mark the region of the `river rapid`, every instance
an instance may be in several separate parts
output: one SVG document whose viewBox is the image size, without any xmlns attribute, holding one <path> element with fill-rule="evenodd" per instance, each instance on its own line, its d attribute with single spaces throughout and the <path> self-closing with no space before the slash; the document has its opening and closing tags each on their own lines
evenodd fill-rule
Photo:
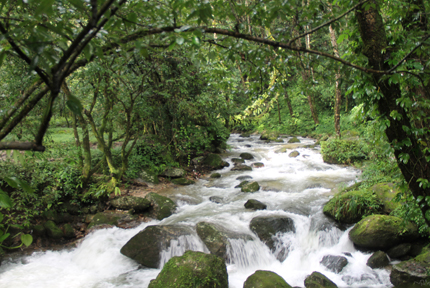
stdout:
<svg viewBox="0 0 430 288">
<path fill-rule="evenodd" d="M 231 246 L 228 252 L 230 261 L 227 265 L 230 288 L 242 288 L 245 280 L 257 270 L 270 270 L 280 275 L 292 286 L 304 287 L 304 279 L 314 271 L 319 271 L 341 287 L 390 287 L 389 272 L 383 269 L 372 269 L 365 264 L 370 255 L 356 250 L 348 237 L 348 230 L 342 231 L 322 213 L 322 207 L 332 195 L 333 188 L 350 185 L 356 182 L 360 172 L 350 167 L 343 167 L 324 163 L 318 148 L 304 148 L 314 143 L 314 139 L 300 138 L 301 144 L 266 143 L 257 136 L 243 138 L 236 134 L 232 134 L 228 142 L 230 148 L 222 156 L 231 165 L 219 171 L 223 177 L 216 179 L 200 179 L 195 185 L 178 187 L 159 193 L 173 199 L 178 206 L 177 213 L 161 221 L 151 221 L 133 229 L 125 229 L 115 228 L 98 230 L 87 236 L 76 249 L 58 251 L 36 252 L 29 256 L 7 260 L 0 267 L 0 288 L 146 288 L 151 280 L 155 278 L 161 270 L 142 268 L 134 261 L 120 254 L 120 249 L 130 238 L 149 225 L 185 224 L 194 227 L 198 222 L 205 221 L 219 224 L 230 230 L 250 235 L 254 239 L 250 241 L 236 239 L 231 241 Z M 276 235 L 278 249 L 273 253 L 249 230 L 249 224 L 253 217 L 270 215 L 288 216 L 293 219 L 296 231 Z M 208 251 L 197 235 L 183 237 L 171 242 L 171 247 L 162 253 L 162 264 L 175 255 L 181 255 L 187 250 Z M 246 165 L 256 162 L 265 163 L 263 168 L 253 168 L 253 171 L 229 171 L 233 166 L 231 158 L 238 158 L 242 152 L 248 152 L 254 155 L 255 159 L 246 161 Z M 349 263 L 338 275 L 319 264 L 324 255 L 334 255 L 345 256 Z M 235 178 L 246 175 L 250 176 L 261 185 L 260 191 L 253 193 L 244 193 L 234 187 L 241 182 Z M 268 209 L 255 211 L 244 208 L 244 203 L 249 199 L 256 199 L 266 204 Z M 286 259 L 280 263 L 276 256 L 281 251 L 289 251 Z M 224 203 L 220 204 L 209 201 L 210 196 L 222 197 Z M 301 154 L 293 159 L 287 155 L 294 149 Z M 288 148 L 286 152 L 278 153 L 281 147 Z"/>
</svg>

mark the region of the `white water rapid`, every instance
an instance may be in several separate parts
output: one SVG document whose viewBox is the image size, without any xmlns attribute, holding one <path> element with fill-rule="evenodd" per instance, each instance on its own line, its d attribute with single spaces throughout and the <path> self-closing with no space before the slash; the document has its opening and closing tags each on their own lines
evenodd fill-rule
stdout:
<svg viewBox="0 0 430 288">
<path fill-rule="evenodd" d="M 388 271 L 381 269 L 373 270 L 365 264 L 370 255 L 357 251 L 348 238 L 348 231 L 339 230 L 336 225 L 322 214 L 322 207 L 332 194 L 331 189 L 343 185 L 349 185 L 355 182 L 359 172 L 353 168 L 324 164 L 318 149 L 303 148 L 304 144 L 314 144 L 313 140 L 300 138 L 301 144 L 296 147 L 290 144 L 286 153 L 275 153 L 277 149 L 286 145 L 282 143 L 266 144 L 256 136 L 244 139 L 233 133 L 228 142 L 231 148 L 223 157 L 232 165 L 220 171 L 222 177 L 218 179 L 199 180 L 195 185 L 181 187 L 162 192 L 178 204 L 177 213 L 163 220 L 145 223 L 136 228 L 127 230 L 116 228 L 99 230 L 87 236 L 77 249 L 59 251 L 37 252 L 29 256 L 7 260 L 0 267 L 0 288 L 140 288 L 147 287 L 150 280 L 157 276 L 161 269 L 139 269 L 139 265 L 132 260 L 120 254 L 120 249 L 130 238 L 149 225 L 184 224 L 194 227 L 200 220 L 219 224 L 230 230 L 250 235 L 254 241 L 237 239 L 231 240 L 231 246 L 228 251 L 231 261 L 227 264 L 230 288 L 242 288 L 245 279 L 257 270 L 270 270 L 280 275 L 292 286 L 304 287 L 304 279 L 315 270 L 327 276 L 340 287 L 391 287 Z M 285 215 L 293 219 L 296 231 L 277 235 L 277 250 L 272 254 L 267 246 L 260 241 L 249 229 L 249 223 L 255 216 Z M 162 253 L 162 264 L 175 255 L 181 255 L 187 249 L 202 251 L 209 251 L 197 236 L 186 236 L 171 242 L 171 247 Z M 233 166 L 231 159 L 243 152 L 253 153 L 255 159 L 246 161 L 246 165 L 256 162 L 264 163 L 264 168 L 255 168 L 251 171 L 229 171 Z M 346 251 L 349 264 L 338 274 L 330 271 L 319 263 L 324 255 L 334 255 L 345 256 Z M 263 187 L 257 193 L 242 193 L 239 188 L 233 188 L 241 182 L 235 178 L 248 174 Z M 244 208 L 244 203 L 249 199 L 256 199 L 268 205 L 266 210 L 252 211 Z M 217 204 L 208 200 L 212 195 L 223 198 L 223 204 Z M 276 254 L 285 252 L 289 253 L 283 262 L 277 261 Z M 287 154 L 296 149 L 301 154 L 296 158 L 290 158 Z"/>
</svg>

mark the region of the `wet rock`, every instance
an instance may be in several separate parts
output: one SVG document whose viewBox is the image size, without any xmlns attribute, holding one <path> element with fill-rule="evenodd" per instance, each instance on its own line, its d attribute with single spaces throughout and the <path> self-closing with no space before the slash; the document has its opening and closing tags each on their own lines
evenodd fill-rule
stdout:
<svg viewBox="0 0 430 288">
<path fill-rule="evenodd" d="M 253 182 L 247 183 L 242 186 L 241 189 L 242 192 L 246 192 L 250 193 L 259 191 L 260 190 L 260 186 L 259 186 L 258 182 L 254 181 Z"/>
<path fill-rule="evenodd" d="M 349 233 L 349 237 L 353 243 L 359 247 L 377 250 L 376 249 L 386 250 L 394 246 L 404 242 L 409 242 L 418 238 L 418 231 L 417 227 L 414 223 L 408 222 L 404 225 L 404 220 L 398 217 L 382 215 L 371 215 L 358 222 Z"/>
<path fill-rule="evenodd" d="M 396 246 L 388 250 L 387 253 L 388 256 L 393 259 L 398 259 L 408 254 L 412 247 L 412 244 L 408 243 L 403 243 L 401 244 Z"/>
<path fill-rule="evenodd" d="M 372 269 L 381 268 L 385 267 L 385 266 L 389 265 L 389 259 L 386 253 L 385 253 L 381 251 L 375 251 L 368 260 L 367 262 L 367 266 L 371 267 Z"/>
<path fill-rule="evenodd" d="M 233 188 L 241 188 L 245 185 L 249 183 L 249 181 L 243 181 L 238 185 Z"/>
<path fill-rule="evenodd" d="M 46 229 L 46 233 L 48 237 L 55 239 L 61 239 L 64 235 L 63 236 L 63 231 L 51 220 L 48 221 L 44 223 L 44 228 Z"/>
<path fill-rule="evenodd" d="M 248 144 L 247 144 L 244 146 L 249 148 L 253 146 L 249 144 Z"/>
<path fill-rule="evenodd" d="M 428 287 L 430 283 L 430 249 L 428 248 L 423 249 L 423 253 L 410 260 L 401 262 L 393 266 L 390 276 L 390 280 L 392 284 L 396 286 L 410 287 L 406 285 L 415 284 L 423 284 L 422 287 Z"/>
<path fill-rule="evenodd" d="M 133 259 L 141 265 L 151 268 L 159 268 L 160 262 L 160 252 L 170 247 L 170 241 L 178 239 L 181 236 L 190 235 L 194 234 L 191 228 L 187 226 L 173 225 L 157 225 L 155 226 L 148 226 L 130 239 L 120 250 L 121 254 Z"/>
<path fill-rule="evenodd" d="M 252 167 L 245 165 L 238 165 L 234 167 L 230 170 L 233 171 L 252 171 Z"/>
<path fill-rule="evenodd" d="M 247 138 L 251 136 L 251 132 L 245 132 L 243 133 L 238 137 Z"/>
<path fill-rule="evenodd" d="M 219 225 L 207 222 L 199 222 L 196 226 L 197 233 L 211 253 L 228 261 L 227 251 L 230 246 L 229 239 L 238 239 L 253 240 L 249 235 L 236 233 L 237 232 L 230 231 Z"/>
<path fill-rule="evenodd" d="M 70 223 L 66 223 L 63 227 L 64 233 L 64 237 L 68 239 L 71 239 L 76 237 L 75 231 L 74 230 L 71 224 Z"/>
<path fill-rule="evenodd" d="M 258 162 L 254 162 L 256 163 L 252 163 L 251 166 L 251 167 L 256 168 L 261 168 L 265 166 L 264 163 Z"/>
<path fill-rule="evenodd" d="M 275 132 L 272 132 L 268 133 L 263 133 L 260 137 L 259 139 L 262 140 L 266 140 L 273 141 L 277 140 L 279 134 Z"/>
<path fill-rule="evenodd" d="M 244 152 L 246 153 L 241 153 L 240 156 L 241 158 L 246 160 L 250 160 L 254 159 L 254 156 L 252 154 L 248 153 Z"/>
<path fill-rule="evenodd" d="M 335 273 L 340 273 L 344 267 L 348 264 L 348 261 L 346 257 L 333 255 L 325 255 L 320 262 L 320 264 L 321 264 L 331 271 Z"/>
<path fill-rule="evenodd" d="M 224 203 L 224 199 L 221 197 L 215 196 L 211 196 L 209 199 L 210 201 L 218 204 L 222 204 Z"/>
<path fill-rule="evenodd" d="M 267 217 L 256 217 L 251 220 L 250 225 L 250 230 L 254 232 L 258 236 L 260 240 L 268 246 L 272 251 L 272 252 L 276 250 L 276 245 L 275 241 L 273 237 L 278 233 L 295 232 L 294 221 L 288 217 L 269 216 Z"/>
<path fill-rule="evenodd" d="M 291 158 L 295 158 L 299 156 L 301 154 L 297 151 L 292 151 L 288 156 Z"/>
<path fill-rule="evenodd" d="M 185 186 L 194 184 L 196 183 L 192 180 L 191 180 L 184 178 L 181 177 L 181 178 L 172 179 L 172 183 L 177 184 L 175 185 L 180 185 Z"/>
<path fill-rule="evenodd" d="M 282 277 L 275 273 L 270 271 L 258 270 L 256 272 L 248 277 L 245 282 L 243 288 L 275 288 L 273 287 L 280 288 L 291 288 L 291 287 Z"/>
<path fill-rule="evenodd" d="M 100 212 L 93 216 L 87 228 L 88 229 L 90 229 L 95 226 L 104 225 L 116 226 L 120 227 L 120 223 L 125 224 L 123 223 L 130 222 L 131 222 L 137 218 L 137 216 L 133 216 L 128 213 L 124 213 L 111 211 L 107 211 L 103 212 Z"/>
<path fill-rule="evenodd" d="M 201 165 L 201 163 L 202 165 L 205 157 L 203 156 L 198 156 L 200 157 L 196 157 L 191 160 L 191 163 L 197 166 Z"/>
<path fill-rule="evenodd" d="M 208 154 L 205 158 L 202 164 L 208 167 L 212 170 L 223 169 L 221 168 L 228 167 L 229 165 L 227 162 L 223 161 L 220 155 L 216 154 Z"/>
<path fill-rule="evenodd" d="M 307 276 L 304 282 L 305 287 L 308 288 L 337 288 L 338 286 L 324 275 L 318 272 L 313 272 L 311 275 Z"/>
<path fill-rule="evenodd" d="M 300 143 L 300 141 L 297 137 L 293 137 L 289 139 L 288 142 L 289 143 Z"/>
<path fill-rule="evenodd" d="M 215 173 L 211 174 L 210 178 L 221 178 L 221 174 L 219 173 Z"/>
<path fill-rule="evenodd" d="M 143 182 L 148 183 L 158 184 L 159 182 L 158 176 L 157 173 L 156 173 L 150 169 L 143 169 L 139 175 L 139 179 L 143 180 Z"/>
<path fill-rule="evenodd" d="M 46 232 L 46 230 L 44 226 L 39 224 L 32 226 L 33 234 L 33 235 L 38 236 L 44 236 Z"/>
<path fill-rule="evenodd" d="M 110 202 L 111 206 L 117 209 L 124 210 L 132 210 L 137 213 L 145 211 L 149 209 L 151 204 L 149 200 L 144 198 L 132 196 L 122 196 L 124 197 L 120 197 L 110 200 Z"/>
<path fill-rule="evenodd" d="M 378 183 L 370 188 L 374 193 L 383 205 L 383 213 L 385 214 L 389 214 L 394 210 L 402 204 L 400 202 L 396 202 L 392 199 L 400 192 L 394 189 L 394 185 L 391 183 Z"/>
<path fill-rule="evenodd" d="M 70 203 L 71 202 L 66 202 L 59 206 L 59 207 L 58 211 L 65 211 L 65 212 L 70 214 L 71 215 L 80 215 L 81 213 L 80 208 L 78 204 Z"/>
<path fill-rule="evenodd" d="M 214 255 L 191 251 L 187 251 L 183 256 L 177 257 L 173 257 L 166 263 L 156 279 L 152 280 L 147 288 L 186 287 L 195 287 L 208 288 L 213 287 L 228 288 L 228 277 L 226 265 L 223 259 Z"/>
<path fill-rule="evenodd" d="M 232 161 L 235 165 L 240 164 L 246 163 L 245 162 L 245 160 L 240 158 L 233 158 L 231 159 Z"/>
<path fill-rule="evenodd" d="M 4 258 L 5 254 L 4 250 L 0 247 L 0 267 L 2 263 Z"/>
<path fill-rule="evenodd" d="M 159 175 L 163 177 L 174 178 L 179 178 L 185 176 L 186 172 L 184 169 L 174 167 L 171 167 L 167 168 Z"/>
<path fill-rule="evenodd" d="M 160 220 L 161 220 L 173 214 L 176 209 L 176 206 L 174 202 L 170 199 L 166 197 L 160 195 L 153 192 L 150 192 L 145 198 L 151 202 L 151 208 L 149 211 L 149 215 L 154 218 Z"/>
<path fill-rule="evenodd" d="M 265 210 L 267 207 L 267 205 L 257 200 L 253 199 L 249 199 L 245 204 L 245 208 L 249 209 L 258 210 Z"/>
<path fill-rule="evenodd" d="M 242 176 L 240 176 L 235 179 L 237 180 L 241 180 L 254 179 L 250 176 L 246 175 Z"/>
</svg>

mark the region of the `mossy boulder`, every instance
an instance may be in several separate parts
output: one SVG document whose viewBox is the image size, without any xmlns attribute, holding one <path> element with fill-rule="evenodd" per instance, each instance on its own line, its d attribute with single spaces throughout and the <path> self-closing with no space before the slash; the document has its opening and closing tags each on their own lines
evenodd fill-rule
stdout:
<svg viewBox="0 0 430 288">
<path fill-rule="evenodd" d="M 214 173 L 210 175 L 210 178 L 221 178 L 221 174 L 219 173 Z"/>
<path fill-rule="evenodd" d="M 269 133 L 264 133 L 260 136 L 260 140 L 266 140 L 273 141 L 277 140 L 277 139 L 279 135 L 279 133 L 275 132 L 271 132 Z"/>
<path fill-rule="evenodd" d="M 267 205 L 255 199 L 249 199 L 244 205 L 245 208 L 255 210 L 265 210 L 267 207 Z"/>
<path fill-rule="evenodd" d="M 252 167 L 245 165 L 237 165 L 230 170 L 232 171 L 252 171 Z"/>
<path fill-rule="evenodd" d="M 295 150 L 296 151 L 292 151 L 288 156 L 291 158 L 295 158 L 299 156 L 301 154 L 299 152 Z"/>
<path fill-rule="evenodd" d="M 249 183 L 249 181 L 245 180 L 243 181 L 241 181 L 239 185 L 238 185 L 233 188 L 241 188 L 245 185 Z"/>
<path fill-rule="evenodd" d="M 184 169 L 175 167 L 168 167 L 159 175 L 163 177 L 174 178 L 180 178 L 186 175 L 186 171 Z"/>
<path fill-rule="evenodd" d="M 118 220 L 122 218 L 122 215 L 118 213 L 109 212 L 105 211 L 107 212 L 100 212 L 95 215 L 94 216 L 88 226 L 87 229 L 89 229 L 95 226 L 100 225 L 108 225 L 117 226 L 118 224 Z"/>
<path fill-rule="evenodd" d="M 71 239 L 76 237 L 75 231 L 74 230 L 71 224 L 70 223 L 66 223 L 66 225 L 65 223 L 63 227 L 64 233 L 64 237 L 68 239 Z"/>
<path fill-rule="evenodd" d="M 381 268 L 385 267 L 385 266 L 389 265 L 389 259 L 386 253 L 382 251 L 375 251 L 368 260 L 367 262 L 367 266 L 371 267 L 372 269 Z"/>
<path fill-rule="evenodd" d="M 36 236 L 44 236 L 46 234 L 46 230 L 44 226 L 40 224 L 39 224 L 32 226 L 33 234 Z"/>
<path fill-rule="evenodd" d="M 230 246 L 229 239 L 238 239 L 253 240 L 249 235 L 236 233 L 237 232 L 230 231 L 217 224 L 206 222 L 199 222 L 196 226 L 197 233 L 201 239 L 212 254 L 222 258 L 228 261 L 227 251 Z"/>
<path fill-rule="evenodd" d="M 124 255 L 134 260 L 144 266 L 151 268 L 159 268 L 160 264 L 160 252 L 169 248 L 171 240 L 175 240 L 182 236 L 194 234 L 191 228 L 187 226 L 175 225 L 156 225 L 154 226 L 149 226 L 144 229 L 134 236 L 121 248 L 120 252 Z"/>
<path fill-rule="evenodd" d="M 177 184 L 175 185 L 180 185 L 185 186 L 194 184 L 196 183 L 192 180 L 191 180 L 184 178 L 181 177 L 181 178 L 172 179 L 172 183 Z"/>
<path fill-rule="evenodd" d="M 225 168 L 223 167 L 228 167 L 229 165 L 227 162 L 223 161 L 220 155 L 211 153 L 207 155 L 203 161 L 203 165 L 210 168 L 211 170 L 215 170 Z"/>
<path fill-rule="evenodd" d="M 117 209 L 126 210 L 132 210 L 137 213 L 145 211 L 149 209 L 151 204 L 151 202 L 147 199 L 139 197 L 131 196 L 122 196 L 124 197 L 120 197 L 110 200 L 110 202 L 111 206 Z"/>
<path fill-rule="evenodd" d="M 348 262 L 347 258 L 343 256 L 333 255 L 325 255 L 320 262 L 320 264 L 321 264 L 331 271 L 335 273 L 340 273 L 344 267 L 348 264 Z"/>
<path fill-rule="evenodd" d="M 250 160 L 254 159 L 254 156 L 252 154 L 245 152 L 243 153 L 242 154 L 241 152 L 240 157 L 245 160 Z"/>
<path fill-rule="evenodd" d="M 150 192 L 145 198 L 150 201 L 151 205 L 151 209 L 149 211 L 149 215 L 154 218 L 160 220 L 161 220 L 168 217 L 173 214 L 176 209 L 176 206 L 174 202 L 170 199 L 166 197 L 160 195 L 153 192 Z"/>
<path fill-rule="evenodd" d="M 371 187 L 371 189 L 379 200 L 383 205 L 383 213 L 385 214 L 389 214 L 398 207 L 402 205 L 400 204 L 402 203 L 393 201 L 394 197 L 400 192 L 394 189 L 394 185 L 391 183 L 379 183 Z"/>
<path fill-rule="evenodd" d="M 300 141 L 297 137 L 293 137 L 289 139 L 288 142 L 289 143 L 300 143 Z"/>
<path fill-rule="evenodd" d="M 233 165 L 241 164 L 245 163 L 245 160 L 240 158 L 232 158 L 231 161 L 235 164 Z"/>
<path fill-rule="evenodd" d="M 393 265 L 392 270 L 390 276 L 390 280 L 392 284 L 396 286 L 409 287 L 408 285 L 413 284 L 411 283 L 419 284 L 423 287 L 428 287 L 430 283 L 430 249 L 428 248 L 423 249 L 423 253 L 410 260 L 401 262 L 397 264 Z"/>
<path fill-rule="evenodd" d="M 200 156 L 193 158 L 191 161 L 192 164 L 197 166 L 202 165 L 205 158 L 204 156 Z"/>
<path fill-rule="evenodd" d="M 282 277 L 275 273 L 270 271 L 258 270 L 256 272 L 248 277 L 245 282 L 243 288 L 291 288 L 291 287 Z"/>
<path fill-rule="evenodd" d="M 217 287 L 222 288 L 228 288 L 228 277 L 226 265 L 223 259 L 214 255 L 201 252 L 190 251 L 186 251 L 183 256 L 177 257 L 173 257 L 166 263 L 156 279 L 152 280 L 147 288 L 183 288 L 188 287 L 211 288 Z"/>
<path fill-rule="evenodd" d="M 141 171 L 139 175 L 139 178 L 143 180 L 143 182 L 151 183 L 156 184 L 160 183 L 159 182 L 158 176 L 157 173 L 156 173 L 150 169 L 145 169 Z"/>
<path fill-rule="evenodd" d="M 350 191 L 348 192 L 340 192 L 330 199 L 328 203 L 324 205 L 323 212 L 325 215 L 336 220 L 340 222 L 340 223 L 351 224 L 355 223 L 359 221 L 364 217 L 372 213 L 376 213 L 380 212 L 382 206 L 380 203 L 372 193 L 368 191 Z"/>
<path fill-rule="evenodd" d="M 62 230 L 51 220 L 48 221 L 44 223 L 44 228 L 46 229 L 46 233 L 48 237 L 55 239 L 61 239 L 64 235 Z"/>
<path fill-rule="evenodd" d="M 305 278 L 304 284 L 306 288 L 337 288 L 338 286 L 328 278 L 324 275 L 318 272 L 313 272 L 312 274 Z"/>
<path fill-rule="evenodd" d="M 407 222 L 400 218 L 392 216 L 380 215 L 372 215 L 366 217 L 356 224 L 352 230 L 350 230 L 349 235 L 350 240 L 356 245 L 363 248 L 386 250 L 394 246 L 404 242 L 409 242 L 417 239 L 419 235 L 417 226 L 413 223 Z"/>
<path fill-rule="evenodd" d="M 330 164 L 347 164 L 347 165 L 367 159 L 369 153 L 369 149 L 368 145 L 364 141 L 356 140 L 346 140 L 334 138 L 327 141 L 321 142 L 321 153 L 323 157 L 323 162 Z"/>
<path fill-rule="evenodd" d="M 253 182 L 247 183 L 242 186 L 241 189 L 242 192 L 253 193 L 251 192 L 256 192 L 260 190 L 260 186 L 259 186 L 258 182 L 254 181 Z"/>
</svg>

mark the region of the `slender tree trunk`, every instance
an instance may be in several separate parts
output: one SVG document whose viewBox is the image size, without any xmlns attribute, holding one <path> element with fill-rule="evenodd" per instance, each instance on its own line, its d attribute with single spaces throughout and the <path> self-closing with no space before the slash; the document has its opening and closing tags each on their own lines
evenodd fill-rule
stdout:
<svg viewBox="0 0 430 288">
<path fill-rule="evenodd" d="M 340 81 L 340 72 L 338 68 L 335 73 L 335 96 L 334 115 L 335 133 L 339 139 L 341 138 L 340 127 L 340 115 L 341 97 L 341 93 L 339 85 Z M 338 49 L 335 32 L 331 24 L 329 27 L 331 41 L 333 48 L 334 54 L 336 57 L 340 57 L 339 54 Z"/>
<path fill-rule="evenodd" d="M 295 117 L 294 116 L 293 110 L 290 98 L 287 91 L 285 89 L 285 94 L 284 96 L 286 100 L 289 111 L 291 117 Z"/>
</svg>

